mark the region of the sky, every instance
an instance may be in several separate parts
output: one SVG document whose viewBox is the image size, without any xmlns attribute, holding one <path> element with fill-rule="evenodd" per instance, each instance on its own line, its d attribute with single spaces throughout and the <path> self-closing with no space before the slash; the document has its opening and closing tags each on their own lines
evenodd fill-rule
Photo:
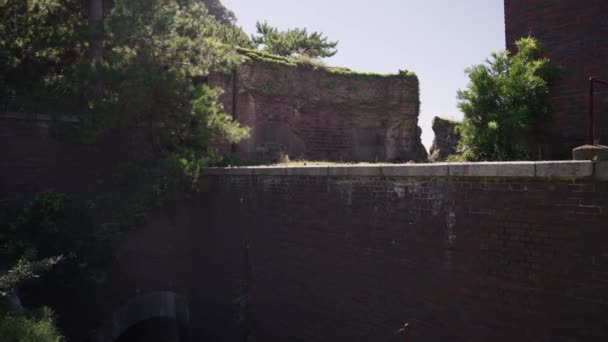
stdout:
<svg viewBox="0 0 608 342">
<path fill-rule="evenodd" d="M 225 6 L 236 14 L 240 26 L 249 34 L 255 33 L 255 22 L 266 21 L 271 25 L 283 29 L 305 27 L 310 31 L 321 31 L 331 40 L 339 40 L 338 53 L 325 61 L 328 65 L 345 67 L 362 72 L 393 73 L 406 69 L 413 71 L 419 76 L 421 91 L 421 113 L 418 124 L 423 128 L 422 141 L 426 148 L 430 148 L 434 135 L 432 131 L 432 119 L 437 116 L 461 120 L 462 115 L 457 107 L 456 91 L 466 87 L 468 80 L 464 70 L 471 65 L 483 63 L 492 51 L 505 50 L 504 17 L 503 0 L 292 0 L 222 0 Z"/>
</svg>

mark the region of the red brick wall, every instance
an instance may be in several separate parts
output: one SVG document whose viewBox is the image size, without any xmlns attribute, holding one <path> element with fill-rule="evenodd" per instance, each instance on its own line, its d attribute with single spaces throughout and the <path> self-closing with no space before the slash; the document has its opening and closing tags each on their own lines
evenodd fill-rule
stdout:
<svg viewBox="0 0 608 342">
<path fill-rule="evenodd" d="M 608 181 L 507 178 L 434 178 L 219 176 L 210 213 L 218 213 L 213 230 L 230 236 L 242 233 L 249 244 L 251 278 L 249 296 L 251 331 L 257 341 L 403 341 L 394 333 L 406 320 L 412 325 L 413 341 L 605 341 L 608 336 L 608 220 Z M 224 255 L 213 257 L 214 263 L 221 263 Z M 214 272 L 204 275 L 214 280 Z"/>
<path fill-rule="evenodd" d="M 232 75 L 211 75 L 209 83 L 225 90 L 221 98 L 225 110 L 244 125 L 251 127 L 251 137 L 235 146 L 235 153 L 246 161 L 272 161 L 281 151 L 294 159 L 350 161 L 426 161 L 427 153 L 420 139 L 421 132 L 418 127 L 419 105 L 418 81 L 416 77 L 396 74 L 390 76 L 332 72 L 320 67 L 286 65 L 259 61 L 241 64 Z"/>
<path fill-rule="evenodd" d="M 543 159 L 571 158 L 571 149 L 586 143 L 587 132 L 588 92 L 588 77 L 593 76 L 608 79 L 608 19 L 608 0 L 505 0 L 506 41 L 509 49 L 514 50 L 514 42 L 519 38 L 530 35 L 538 38 L 551 61 L 560 67 L 560 79 L 552 92 L 552 101 L 554 108 L 554 116 L 542 125 L 540 139 L 544 152 Z M 608 88 L 598 91 L 597 102 L 601 143 L 608 144 Z"/>
</svg>

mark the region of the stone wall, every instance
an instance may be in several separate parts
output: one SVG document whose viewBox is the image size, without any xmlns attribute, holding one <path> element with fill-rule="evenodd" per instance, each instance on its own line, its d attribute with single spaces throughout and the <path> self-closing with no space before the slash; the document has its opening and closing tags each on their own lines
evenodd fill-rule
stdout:
<svg viewBox="0 0 608 342">
<path fill-rule="evenodd" d="M 530 35 L 537 38 L 541 43 L 546 54 L 554 64 L 560 68 L 559 80 L 551 93 L 554 115 L 545 121 L 537 133 L 543 159 L 570 159 L 572 148 L 585 144 L 587 136 L 588 100 L 588 79 L 591 75 L 608 80 L 608 45 L 606 41 L 608 34 L 608 22 L 605 15 L 608 11 L 608 2 L 601 0 L 580 1 L 576 0 L 505 0 L 506 41 L 509 50 L 515 50 L 514 43 L 517 39 Z M 596 100 L 599 134 L 603 144 L 608 144 L 608 87 L 598 90 Z"/>
<path fill-rule="evenodd" d="M 420 140 L 421 131 L 418 126 L 419 107 L 418 78 L 404 73 L 397 75 L 371 75 L 348 72 L 338 72 L 333 69 L 304 64 L 294 65 L 270 61 L 257 60 L 240 65 L 232 76 L 215 75 L 211 77 L 210 83 L 225 90 L 222 101 L 226 110 L 242 123 L 252 128 L 251 138 L 235 146 L 235 151 L 242 159 L 256 161 L 272 161 L 282 152 L 294 159 L 345 161 L 426 161 L 426 151 Z"/>
</svg>

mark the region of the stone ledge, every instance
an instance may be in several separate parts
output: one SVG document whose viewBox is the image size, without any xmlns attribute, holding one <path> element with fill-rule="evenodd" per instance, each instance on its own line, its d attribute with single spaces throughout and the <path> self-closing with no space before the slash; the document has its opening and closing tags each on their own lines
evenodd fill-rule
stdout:
<svg viewBox="0 0 608 342">
<path fill-rule="evenodd" d="M 458 177 L 535 177 L 535 162 L 511 162 L 507 163 L 501 162 L 485 162 L 483 163 L 452 163 L 448 165 L 449 176 Z"/>
<path fill-rule="evenodd" d="M 593 162 L 589 161 L 548 161 L 544 162 L 536 162 L 536 177 L 545 178 L 581 178 L 592 177 L 594 173 L 594 167 Z"/>
<path fill-rule="evenodd" d="M 417 164 L 395 165 L 385 165 L 381 167 L 383 176 L 392 177 L 447 177 L 449 174 L 448 168 L 449 168 L 448 163 L 438 163 L 434 164 Z"/>
<path fill-rule="evenodd" d="M 259 166 L 220 168 L 206 168 L 202 172 L 207 175 L 254 176 L 299 176 L 340 177 L 354 176 L 361 177 L 494 177 L 504 178 L 508 177 L 531 178 L 587 178 L 594 177 L 601 180 L 608 180 L 608 162 L 576 161 L 549 161 L 545 162 L 499 162 L 465 163 L 408 164 L 341 165 L 289 166 Z"/>
<path fill-rule="evenodd" d="M 55 121 L 71 123 L 79 123 L 80 121 L 78 117 L 73 115 L 62 115 L 56 118 L 50 115 L 46 114 L 29 114 L 13 112 L 0 112 L 0 119 L 7 120 L 20 120 L 25 121 L 46 122 L 50 122 Z"/>
</svg>

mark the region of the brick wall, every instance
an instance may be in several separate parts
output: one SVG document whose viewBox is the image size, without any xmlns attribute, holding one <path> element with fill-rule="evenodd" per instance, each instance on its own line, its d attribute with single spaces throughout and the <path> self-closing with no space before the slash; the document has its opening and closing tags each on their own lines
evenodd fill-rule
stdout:
<svg viewBox="0 0 608 342">
<path fill-rule="evenodd" d="M 196 197 L 152 214 L 147 225 L 120 237 L 106 281 L 100 288 L 80 289 L 69 295 L 49 298 L 71 340 L 80 341 L 127 300 L 151 292 L 172 291 L 189 299 L 194 341 L 242 341 L 248 333 L 258 341 L 402 341 L 393 334 L 406 320 L 413 326 L 412 341 L 605 341 L 608 334 L 608 170 L 606 163 L 569 162 L 565 163 L 452 164 L 278 168 L 241 168 L 208 170 L 211 185 Z M 0 135 L 4 150 L 0 171 L 0 193 L 3 202 L 24 199 L 51 186 L 59 191 L 80 194 L 96 181 L 97 174 L 111 171 L 111 161 L 104 153 L 123 151 L 118 147 L 102 153 L 54 141 L 43 124 L 18 121 L 0 121 Z"/>
<path fill-rule="evenodd" d="M 235 153 L 243 159 L 257 161 L 276 160 L 279 153 L 285 153 L 293 159 L 302 159 L 349 161 L 375 161 L 379 160 L 402 161 L 426 161 L 427 153 L 420 139 L 421 131 L 418 126 L 419 107 L 418 78 L 407 75 L 376 75 L 333 72 L 329 69 L 302 65 L 288 65 L 260 60 L 241 64 L 232 75 L 211 75 L 209 83 L 225 90 L 221 98 L 226 111 L 243 124 L 252 128 L 251 137 L 233 147 Z"/>
<path fill-rule="evenodd" d="M 225 235 L 242 234 L 249 245 L 251 275 L 249 297 L 252 334 L 257 341 L 402 341 L 394 332 L 407 320 L 413 327 L 411 341 L 603 341 L 608 337 L 608 236 L 606 232 L 608 214 L 608 182 L 589 178 L 590 166 L 584 171 L 569 170 L 567 174 L 554 173 L 548 165 L 525 166 L 531 173 L 516 168 L 515 177 L 478 177 L 492 173 L 508 175 L 509 165 L 470 171 L 476 166 L 452 166 L 448 176 L 430 177 L 404 176 L 417 173 L 436 174 L 439 166 L 423 169 L 387 172 L 339 169 L 327 173 L 322 168 L 233 170 L 217 177 L 213 205 L 204 211 L 217 214 L 215 231 L 224 231 Z M 221 256 L 214 256 L 214 263 L 221 263 Z"/>
<path fill-rule="evenodd" d="M 519 38 L 530 35 L 539 39 L 547 55 L 560 69 L 560 79 L 552 92 L 552 101 L 554 108 L 554 116 L 543 124 L 539 138 L 544 153 L 542 159 L 569 159 L 571 149 L 586 143 L 588 102 L 588 77 L 593 76 L 608 79 L 608 21 L 605 14 L 608 13 L 608 2 L 603 0 L 505 0 L 506 41 L 509 49 L 514 51 L 514 42 Z M 601 143 L 608 144 L 608 89 L 599 89 L 596 103 Z"/>
</svg>

